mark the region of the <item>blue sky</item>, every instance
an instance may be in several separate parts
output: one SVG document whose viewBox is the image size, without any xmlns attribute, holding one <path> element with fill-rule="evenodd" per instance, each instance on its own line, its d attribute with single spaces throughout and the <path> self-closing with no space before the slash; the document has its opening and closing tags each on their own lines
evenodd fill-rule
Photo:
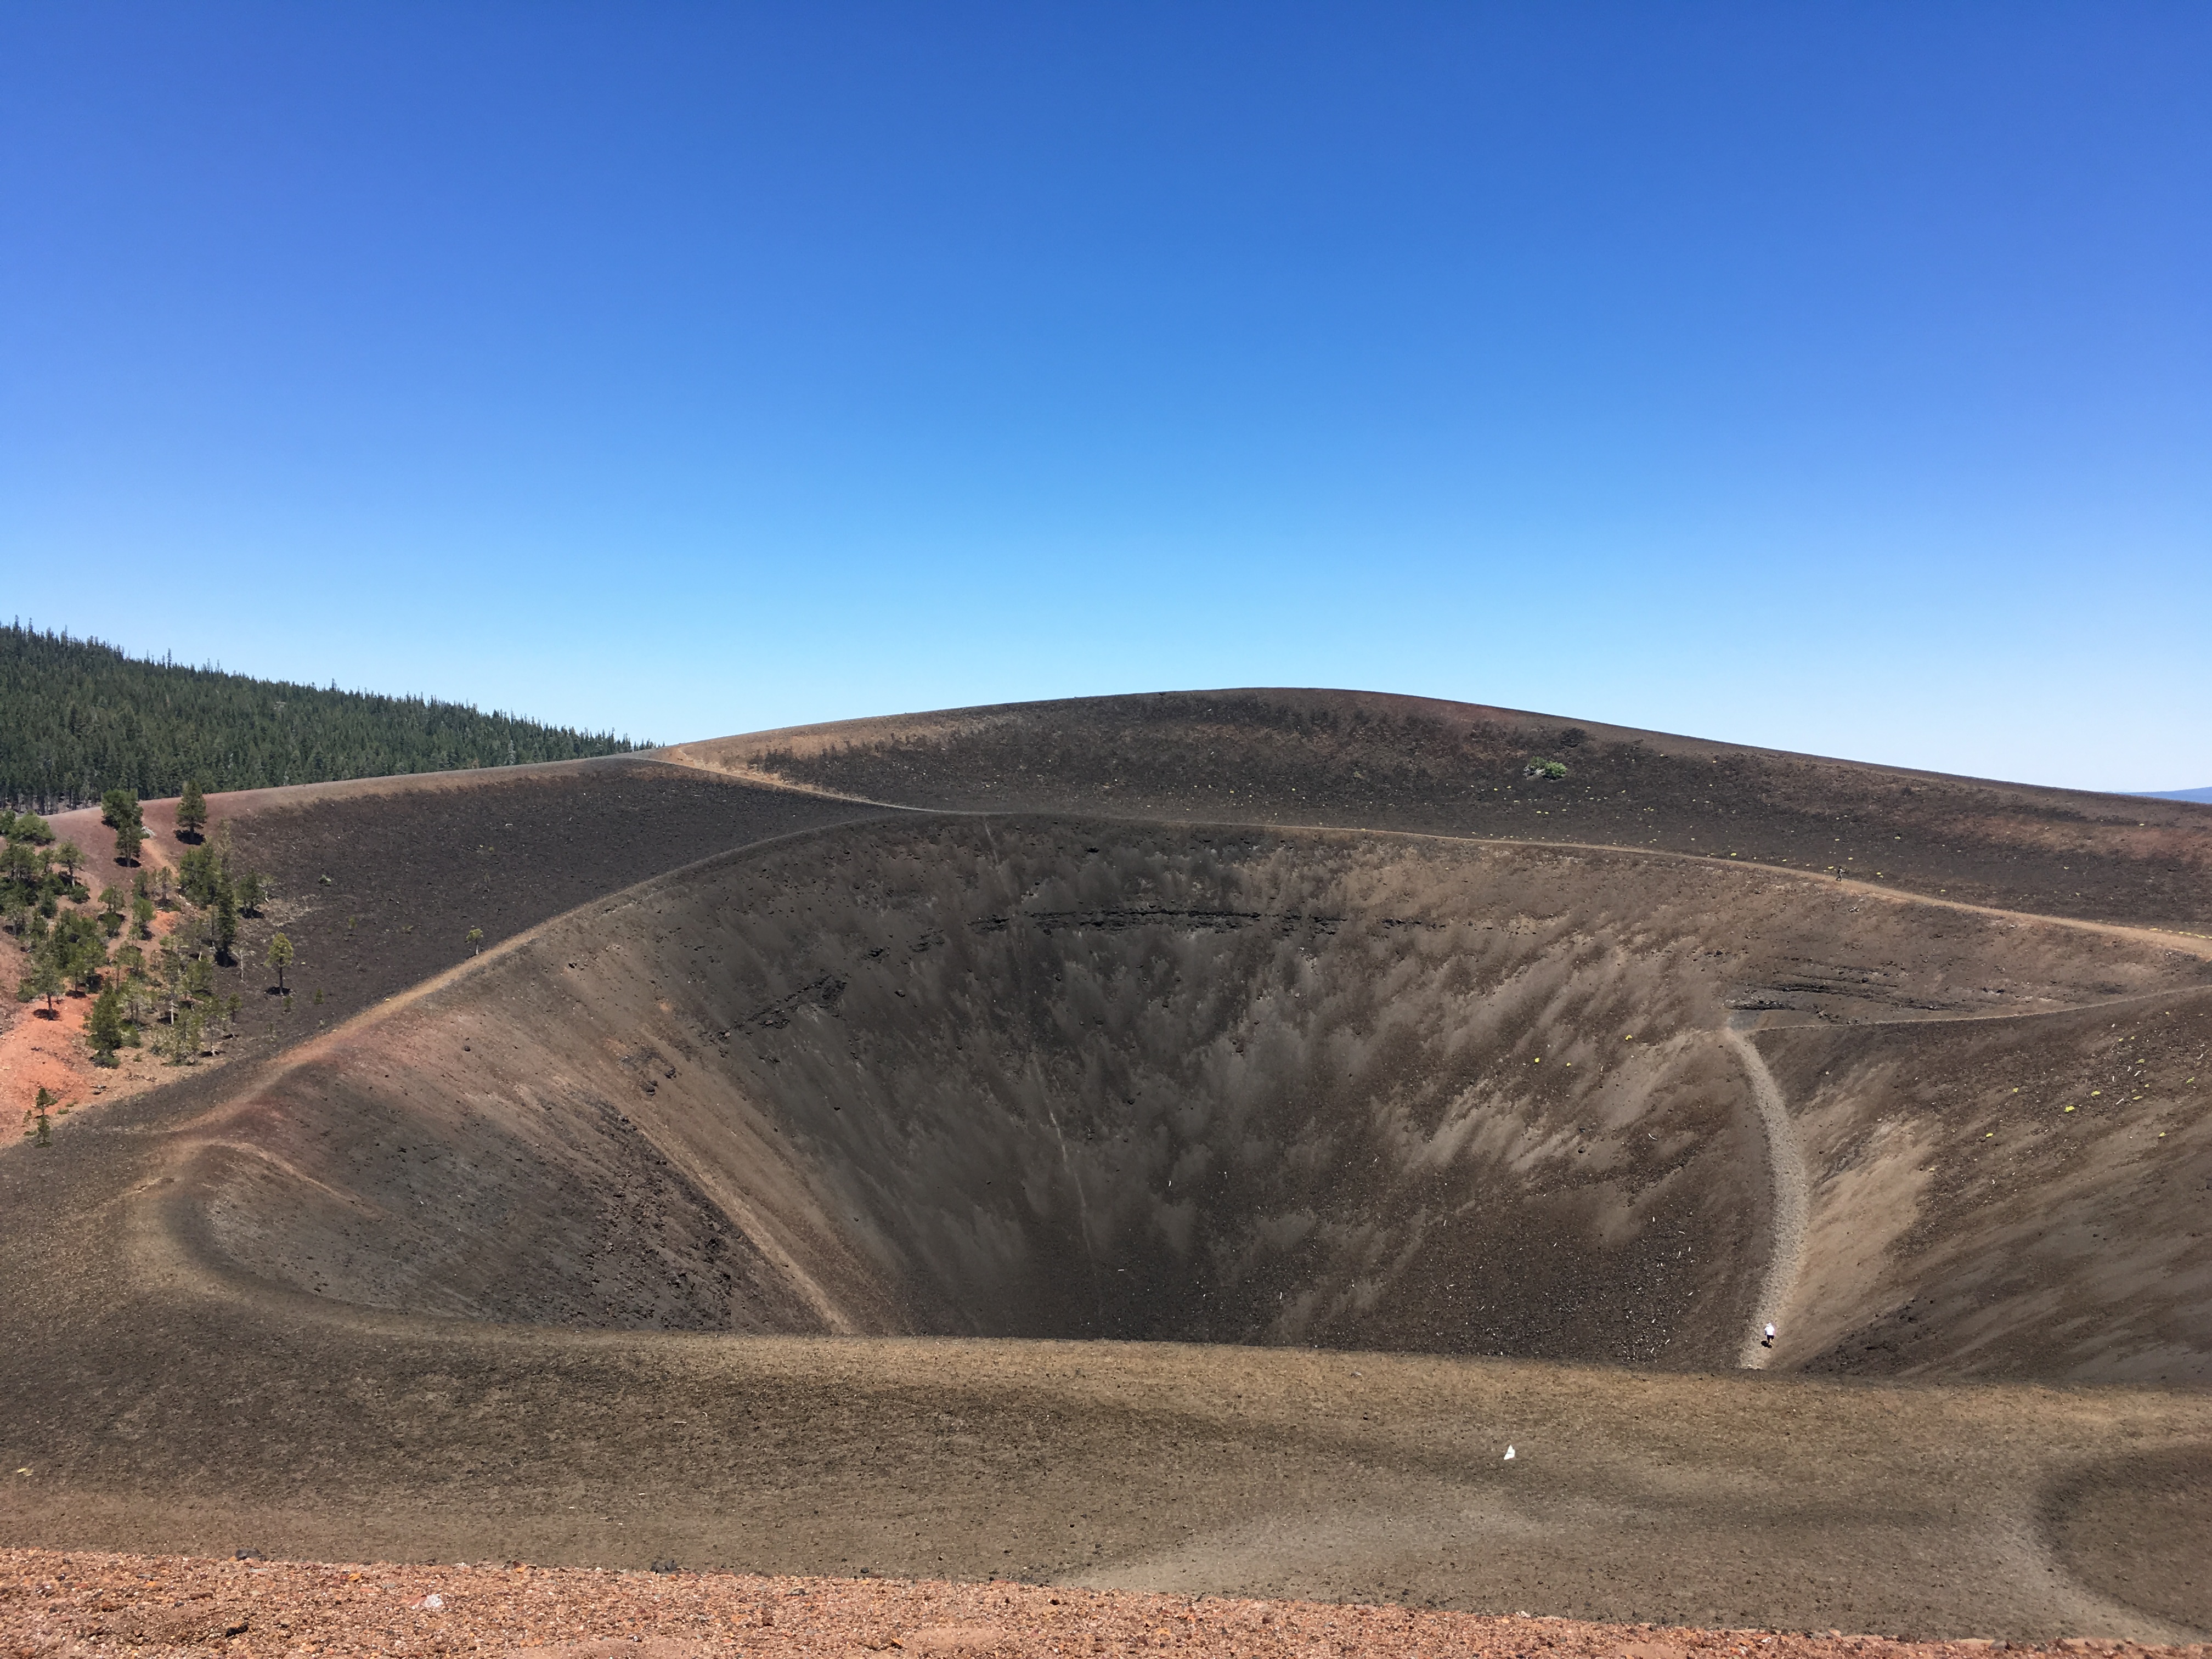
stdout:
<svg viewBox="0 0 2212 1659">
<path fill-rule="evenodd" d="M 417 4 L 0 6 L 0 612 L 254 673 L 456 697 L 666 740 L 848 715 L 1035 697 L 1230 684 L 1337 684 L 1454 697 L 1824 753 L 2096 788 L 2175 788 L 2212 781 L 2212 9 L 2193 4 L 1521 5 Z"/>
</svg>

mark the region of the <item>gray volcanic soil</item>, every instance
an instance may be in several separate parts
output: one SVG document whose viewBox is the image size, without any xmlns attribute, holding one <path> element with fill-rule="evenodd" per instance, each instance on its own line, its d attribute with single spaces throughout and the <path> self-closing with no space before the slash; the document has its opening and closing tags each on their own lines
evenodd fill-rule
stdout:
<svg viewBox="0 0 2212 1659">
<path fill-rule="evenodd" d="M 710 1565 L 1069 1581 L 1916 1634 L 2173 1636 L 2212 1626 L 2212 1516 L 2200 1500 L 2212 1401 L 2200 1389 L 2212 1326 L 2194 1194 L 2207 1166 L 2199 1053 L 2212 996 L 2202 942 L 1969 910 L 1714 858 L 1375 834 L 1373 819 L 1464 814 L 1440 761 L 1401 768 L 1380 804 L 1343 793 L 1413 719 L 1393 700 L 1273 693 L 1138 820 L 1075 811 L 1133 757 L 1195 762 L 1187 698 L 1054 713 L 984 711 L 1053 763 L 1036 816 L 899 815 L 635 761 L 317 797 L 331 808 L 242 820 L 333 876 L 289 875 L 314 967 L 364 1014 L 69 1124 L 50 1149 L 0 1156 L 0 1535 L 52 1544 Z M 2082 904 L 2169 927 L 2196 914 L 2194 818 L 2128 826 L 1996 787 L 1938 779 L 1948 817 L 1929 820 L 1897 774 L 1812 762 L 1829 816 L 1982 884 L 1934 896 L 2032 898 L 2061 859 L 2094 861 Z M 708 763 L 809 753 L 908 766 L 914 799 L 957 796 L 973 719 L 930 716 L 857 744 L 733 740 Z M 1206 793 L 1260 780 L 1303 799 L 1253 811 L 1366 813 L 1350 833 L 1200 823 Z M 409 902 L 458 935 L 481 912 L 504 946 L 404 991 L 453 955 L 406 929 Z M 1728 1372 L 1764 1295 L 1784 1310 L 1768 1376 Z M 1677 793 L 1670 811 L 1735 836 L 1743 795 Z M 1595 840 L 1556 797 L 1509 811 L 1559 841 Z M 1802 1370 L 2010 1380 L 1971 1387 L 1817 1380 Z M 1496 712 L 1423 704 L 1418 716 L 1474 741 Z M 1804 1194 L 1802 1251 L 1781 1249 L 1773 1194 Z M 580 908 L 540 921 L 588 848 Z M 343 916 L 384 918 L 347 961 Z M 1762 1120 L 1750 1073 L 1763 1066 L 1781 1103 Z"/>
</svg>

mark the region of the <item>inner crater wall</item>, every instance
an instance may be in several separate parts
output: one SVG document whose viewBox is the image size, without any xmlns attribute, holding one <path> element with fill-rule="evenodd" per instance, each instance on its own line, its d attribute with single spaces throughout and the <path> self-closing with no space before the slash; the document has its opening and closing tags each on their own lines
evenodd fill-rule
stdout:
<svg viewBox="0 0 2212 1659">
<path fill-rule="evenodd" d="M 2014 921 L 1859 900 L 1773 872 L 1604 852 L 1376 836 L 919 815 L 823 832 L 708 862 L 570 914 L 394 1010 L 343 1027 L 213 1127 L 174 1212 L 206 1262 L 342 1302 L 477 1319 L 692 1330 L 952 1334 L 1286 1343 L 1705 1366 L 1731 1362 L 1765 1262 L 1770 1154 L 1740 1061 L 1717 1035 L 1732 1010 L 1832 1024 L 2042 1008 L 2163 981 L 2150 953 L 2081 946 Z"/>
</svg>

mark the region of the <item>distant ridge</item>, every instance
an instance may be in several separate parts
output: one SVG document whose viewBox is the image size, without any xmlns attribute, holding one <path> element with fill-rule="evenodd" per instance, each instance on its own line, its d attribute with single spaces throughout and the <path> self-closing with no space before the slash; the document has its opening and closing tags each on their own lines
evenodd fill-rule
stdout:
<svg viewBox="0 0 2212 1659">
<path fill-rule="evenodd" d="M 2167 792 L 2135 792 L 2142 798 L 2185 801 L 2212 804 L 2212 785 L 2203 787 Z"/>
<path fill-rule="evenodd" d="M 1264 823 L 1607 845 L 1744 860 L 1819 873 L 1854 875 L 1936 898 L 2212 934 L 2212 820 L 2198 804 L 2030 786 L 1772 750 L 1491 706 L 1327 688 L 1248 688 L 1089 698 L 936 711 L 746 734 L 673 746 L 666 758 L 863 800 L 966 811 L 1082 813 L 1205 823 Z"/>
<path fill-rule="evenodd" d="M 210 792 L 580 758 L 629 751 L 641 746 L 609 733 L 588 733 L 447 702 L 282 683 L 164 660 L 135 659 L 98 640 L 15 624 L 0 627 L 0 803 L 50 812 L 97 800 L 109 788 L 129 788 L 145 799 L 175 796 L 189 779 Z"/>
</svg>

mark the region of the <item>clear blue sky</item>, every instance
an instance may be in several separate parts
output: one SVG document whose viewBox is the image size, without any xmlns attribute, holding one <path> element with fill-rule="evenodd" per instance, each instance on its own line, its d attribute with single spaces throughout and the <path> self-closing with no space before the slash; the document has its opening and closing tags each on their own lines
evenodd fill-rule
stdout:
<svg viewBox="0 0 2212 1659">
<path fill-rule="evenodd" d="M 255 673 L 453 696 L 662 740 L 905 708 L 1139 690 L 1273 683 L 1397 690 L 1906 764 L 2113 789 L 2212 784 L 2212 11 L 2206 4 L 6 4 L 0 19 L 0 612 Z"/>
</svg>

